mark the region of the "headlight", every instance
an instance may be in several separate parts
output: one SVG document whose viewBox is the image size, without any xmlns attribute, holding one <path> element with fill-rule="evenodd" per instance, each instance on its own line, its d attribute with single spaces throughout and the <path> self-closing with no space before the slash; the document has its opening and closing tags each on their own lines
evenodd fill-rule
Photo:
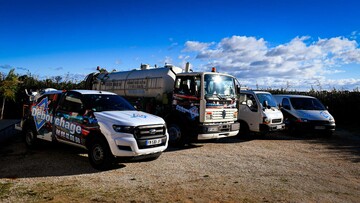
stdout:
<svg viewBox="0 0 360 203">
<path fill-rule="evenodd" d="M 218 126 L 209 126 L 211 127 L 207 127 L 207 132 L 218 132 L 219 130 Z"/>
<path fill-rule="evenodd" d="M 302 118 L 300 118 L 295 121 L 297 122 L 308 122 L 308 119 Z"/>
<path fill-rule="evenodd" d="M 124 133 L 129 133 L 133 134 L 134 128 L 135 127 L 129 126 L 123 126 L 117 125 L 113 125 L 113 127 L 114 131 Z"/>
<path fill-rule="evenodd" d="M 206 112 L 206 119 L 208 120 L 212 119 L 212 112 Z"/>
<path fill-rule="evenodd" d="M 266 124 L 270 124 L 271 120 L 269 118 L 265 117 L 263 117 L 263 123 Z"/>
</svg>

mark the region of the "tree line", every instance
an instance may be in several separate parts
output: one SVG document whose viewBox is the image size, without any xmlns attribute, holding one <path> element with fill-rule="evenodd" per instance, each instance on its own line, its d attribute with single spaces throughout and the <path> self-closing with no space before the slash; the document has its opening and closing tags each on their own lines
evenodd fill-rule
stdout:
<svg viewBox="0 0 360 203">
<path fill-rule="evenodd" d="M 47 88 L 53 88 L 61 90 L 80 89 L 84 89 L 84 82 L 76 83 L 71 80 L 67 77 L 64 80 L 62 76 L 57 76 L 43 80 L 38 79 L 38 77 L 29 73 L 26 75 L 19 75 L 15 73 L 15 69 L 11 69 L 7 75 L 0 73 L 0 101 L 2 101 L 0 108 L 1 108 L 1 112 L 0 119 L 16 119 L 21 118 L 23 111 L 23 104 L 29 103 L 29 98 L 26 93 L 26 91 L 29 93 L 34 91 L 38 91 Z"/>
<path fill-rule="evenodd" d="M 11 69 L 7 75 L 5 75 L 0 73 L 0 101 L 2 101 L 1 107 L 1 118 L 14 119 L 22 118 L 23 104 L 27 103 L 29 98 L 26 94 L 25 90 L 30 91 L 38 91 L 45 88 L 53 88 L 61 90 L 80 89 L 85 89 L 85 84 L 84 80 L 78 83 L 68 79 L 64 79 L 60 76 L 53 77 L 49 79 L 41 80 L 37 77 L 30 74 L 20 76 L 16 74 L 14 69 Z M 313 96 L 319 99 L 324 105 L 328 107 L 329 112 L 334 116 L 337 124 L 345 124 L 356 125 L 358 121 L 357 115 L 360 115 L 360 90 L 348 91 L 338 90 L 334 89 L 330 91 L 317 91 L 313 89 L 307 92 L 289 91 L 286 89 L 264 89 L 274 94 L 297 94 Z"/>
</svg>

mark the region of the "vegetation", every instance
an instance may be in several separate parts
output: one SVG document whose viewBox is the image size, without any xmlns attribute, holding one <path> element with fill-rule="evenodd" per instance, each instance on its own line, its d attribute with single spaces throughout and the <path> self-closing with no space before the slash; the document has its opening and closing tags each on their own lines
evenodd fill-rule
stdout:
<svg viewBox="0 0 360 203">
<path fill-rule="evenodd" d="M 21 118 L 23 109 L 23 104 L 29 103 L 28 98 L 26 91 L 30 93 L 34 91 L 38 91 L 45 88 L 53 88 L 62 90 L 79 89 L 84 88 L 84 82 L 74 83 L 67 75 L 65 81 L 61 76 L 57 76 L 50 79 L 39 80 L 37 76 L 31 75 L 29 72 L 27 75 L 19 76 L 15 72 L 12 68 L 6 76 L 0 73 L 0 101 L 7 101 L 6 106 L 2 108 L 0 107 L 3 114 L 3 118 L 10 119 L 16 119 Z"/>
<path fill-rule="evenodd" d="M 28 102 L 28 97 L 26 94 L 25 90 L 32 91 L 40 90 L 46 88 L 65 89 L 63 90 L 76 89 L 81 89 L 85 88 L 84 81 L 77 83 L 71 81 L 67 75 L 65 81 L 61 76 L 57 76 L 50 79 L 40 80 L 35 76 L 34 76 L 29 73 L 23 76 L 19 76 L 15 74 L 14 70 L 10 70 L 9 74 L 4 78 L 0 72 L 0 82 L 1 86 L 0 91 L 0 101 L 7 99 L 8 101 L 4 110 L 4 118 L 19 119 L 22 115 L 22 106 Z M 287 89 L 279 89 L 275 90 L 271 89 L 265 89 L 274 94 L 300 94 L 313 96 L 321 100 L 324 105 L 328 107 L 329 111 L 335 118 L 337 124 L 343 124 L 356 125 L 358 122 L 356 117 L 360 112 L 360 92 L 358 88 L 352 91 L 346 91 L 333 89 L 332 91 L 317 91 L 313 89 L 307 92 L 289 91 Z M 16 84 L 16 87 L 13 85 Z"/>
<path fill-rule="evenodd" d="M 11 69 L 8 74 L 3 80 L 1 77 L 0 84 L 0 92 L 2 96 L 2 106 L 1 110 L 0 119 L 3 119 L 3 115 L 5 107 L 5 101 L 11 99 L 9 100 L 15 101 L 16 92 L 18 85 L 18 78 L 16 74 L 15 73 L 15 69 Z"/>
</svg>

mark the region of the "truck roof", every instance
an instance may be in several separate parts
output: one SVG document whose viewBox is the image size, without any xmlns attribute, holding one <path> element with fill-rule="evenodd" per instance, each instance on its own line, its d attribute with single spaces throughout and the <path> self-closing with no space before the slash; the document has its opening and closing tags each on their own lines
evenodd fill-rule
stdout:
<svg viewBox="0 0 360 203">
<path fill-rule="evenodd" d="M 77 92 L 81 94 L 107 94 L 116 95 L 115 93 L 106 91 L 96 90 L 69 90 L 72 91 Z"/>
<path fill-rule="evenodd" d="M 255 93 L 255 94 L 259 93 L 268 94 L 272 94 L 269 92 L 258 90 L 240 90 L 240 93 Z"/>
<path fill-rule="evenodd" d="M 235 77 L 226 73 L 216 72 L 183 72 L 181 73 L 176 74 L 179 75 L 190 75 L 188 76 L 195 75 L 201 75 L 208 74 L 221 75 L 233 77 Z"/>
</svg>

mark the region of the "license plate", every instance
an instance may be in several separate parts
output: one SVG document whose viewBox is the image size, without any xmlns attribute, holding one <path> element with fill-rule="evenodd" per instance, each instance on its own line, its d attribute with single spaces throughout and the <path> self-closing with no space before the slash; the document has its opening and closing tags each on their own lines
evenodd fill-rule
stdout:
<svg viewBox="0 0 360 203">
<path fill-rule="evenodd" d="M 282 129 L 282 125 L 278 125 L 277 127 L 276 125 L 276 129 Z"/>
<path fill-rule="evenodd" d="M 318 130 L 324 130 L 325 128 L 325 126 L 315 126 L 315 129 Z"/>
<path fill-rule="evenodd" d="M 150 140 L 147 140 L 146 143 L 147 146 L 161 144 L 162 142 L 162 140 L 160 139 L 154 139 Z"/>
</svg>

